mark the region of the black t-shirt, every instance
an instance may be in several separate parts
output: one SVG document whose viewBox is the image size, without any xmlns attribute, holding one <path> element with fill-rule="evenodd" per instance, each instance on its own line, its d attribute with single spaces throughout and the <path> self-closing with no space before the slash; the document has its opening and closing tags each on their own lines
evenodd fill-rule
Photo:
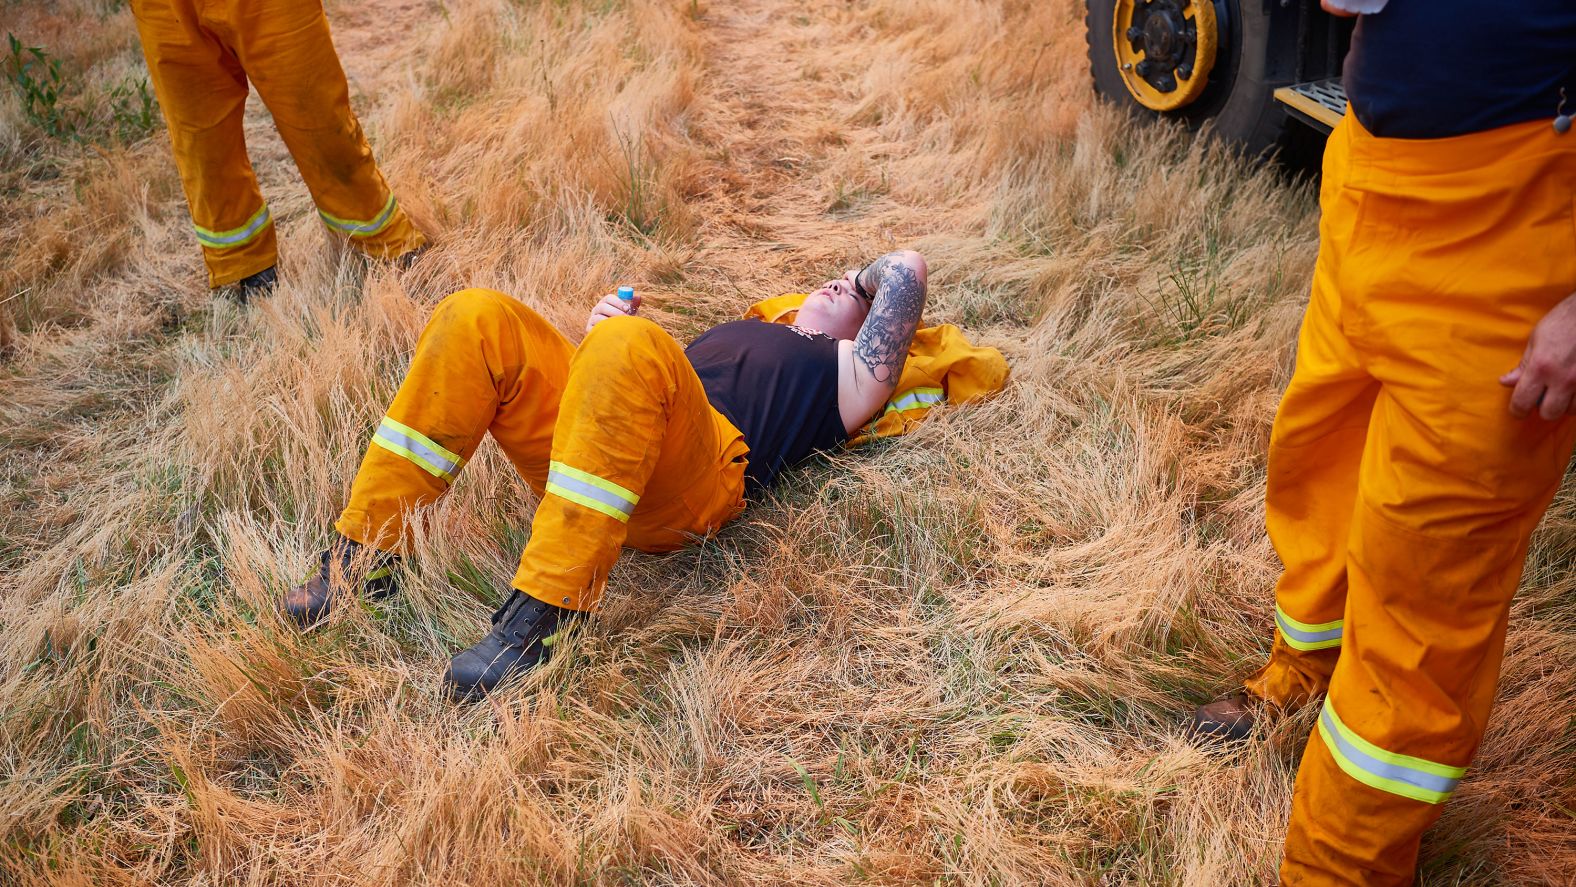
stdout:
<svg viewBox="0 0 1576 887">
<path fill-rule="evenodd" d="M 1562 85 L 1568 92 L 1567 112 L 1576 113 L 1576 0 L 1390 0 L 1381 12 L 1360 16 L 1344 66 L 1343 80 L 1351 108 L 1366 129 L 1378 137 L 1412 139 L 1440 138 L 1474 133 L 1540 118 L 1554 119 Z"/>
<path fill-rule="evenodd" d="M 784 325 L 750 319 L 723 323 L 698 336 L 685 351 L 707 394 L 709 402 L 739 429 L 750 449 L 746 474 L 746 490 L 753 493 L 770 485 L 780 471 L 819 450 L 831 449 L 845 442 L 848 436 L 839 413 L 837 393 L 837 339 Z"/>
</svg>

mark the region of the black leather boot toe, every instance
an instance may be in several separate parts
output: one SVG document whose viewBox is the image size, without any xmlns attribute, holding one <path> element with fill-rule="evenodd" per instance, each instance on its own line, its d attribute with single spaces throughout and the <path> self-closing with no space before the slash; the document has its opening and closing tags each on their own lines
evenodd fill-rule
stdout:
<svg viewBox="0 0 1576 887">
<path fill-rule="evenodd" d="M 236 289 L 236 300 L 243 304 L 247 303 L 256 298 L 263 298 L 271 295 L 277 284 L 277 273 L 276 266 L 271 266 L 237 281 Z"/>
<path fill-rule="evenodd" d="M 579 612 L 543 602 L 521 592 L 514 591 L 503 607 L 492 616 L 493 627 L 481 641 L 453 657 L 443 679 L 444 689 L 450 699 L 459 702 L 473 701 L 492 691 L 508 680 L 526 673 L 546 659 L 561 633 L 571 628 L 578 620 Z"/>
</svg>

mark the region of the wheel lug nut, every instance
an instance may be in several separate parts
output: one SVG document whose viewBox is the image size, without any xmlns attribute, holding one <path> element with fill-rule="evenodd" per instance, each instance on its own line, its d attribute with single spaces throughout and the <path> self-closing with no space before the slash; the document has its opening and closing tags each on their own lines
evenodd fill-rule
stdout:
<svg viewBox="0 0 1576 887">
<path fill-rule="evenodd" d="M 1143 29 L 1136 26 L 1132 26 L 1127 30 L 1126 35 L 1129 40 L 1135 42 L 1141 39 L 1144 35 Z"/>
<path fill-rule="evenodd" d="M 1180 66 L 1176 69 L 1177 76 L 1183 79 L 1187 79 L 1191 78 L 1193 71 L 1192 66 L 1184 64 Z"/>
</svg>

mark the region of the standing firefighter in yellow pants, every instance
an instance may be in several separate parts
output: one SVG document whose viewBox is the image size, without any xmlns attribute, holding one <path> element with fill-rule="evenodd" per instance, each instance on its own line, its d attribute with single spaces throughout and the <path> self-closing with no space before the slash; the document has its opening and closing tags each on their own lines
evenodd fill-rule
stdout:
<svg viewBox="0 0 1576 887">
<path fill-rule="evenodd" d="M 277 255 L 274 225 L 246 151 L 242 121 L 249 83 L 256 87 L 308 187 L 325 224 L 372 257 L 397 258 L 416 250 L 423 242 L 378 169 L 358 121 L 350 107 L 348 83 L 332 44 L 321 0 L 131 0 L 148 66 L 170 133 L 174 154 L 213 288 L 239 282 L 243 295 L 266 292 L 272 286 Z"/>
<path fill-rule="evenodd" d="M 1269 441 L 1267 527 L 1285 568 L 1276 590 L 1276 636 L 1270 661 L 1246 682 L 1247 695 L 1202 707 L 1194 721 L 1200 731 L 1242 737 L 1262 700 L 1283 708 L 1325 697 L 1298 774 L 1281 875 L 1285 885 L 1405 885 L 1415 878 L 1420 839 L 1467 772 L 1491 714 L 1511 603 L 1533 532 L 1567 470 L 1576 430 L 1570 418 L 1576 373 L 1576 138 L 1554 117 L 1576 61 L 1576 5 L 1557 0 L 1494 5 L 1483 0 L 1391 0 L 1382 13 L 1361 16 L 1346 67 L 1351 110 L 1327 145 L 1321 197 L 1321 247 L 1292 377 Z M 1407 50 L 1420 46 L 1450 65 L 1423 67 Z"/>
<path fill-rule="evenodd" d="M 300 625 L 309 626 L 324 617 L 346 584 L 376 593 L 392 589 L 391 560 L 408 545 L 407 514 L 443 495 L 488 432 L 541 500 L 508 598 L 483 640 L 453 658 L 444 681 L 453 698 L 471 699 L 542 660 L 565 621 L 595 608 L 622 545 L 649 551 L 673 550 L 714 531 L 740 513 L 747 494 L 768 486 L 783 468 L 816 451 L 838 446 L 884 407 L 899 377 L 924 305 L 926 267 L 918 253 L 898 252 L 826 284 L 807 297 L 792 326 L 745 319 L 716 326 L 685 347 L 612 295 L 597 305 L 578 349 L 520 302 L 491 290 L 467 289 L 441 302 L 423 333 L 405 380 L 372 440 L 336 528 L 341 538 L 322 553 L 317 573 L 286 594 L 282 608 Z"/>
</svg>

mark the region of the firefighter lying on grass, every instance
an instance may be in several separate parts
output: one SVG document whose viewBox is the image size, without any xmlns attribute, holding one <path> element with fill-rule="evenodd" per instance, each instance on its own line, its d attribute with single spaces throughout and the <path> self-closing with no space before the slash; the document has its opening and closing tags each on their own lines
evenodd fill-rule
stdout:
<svg viewBox="0 0 1576 887">
<path fill-rule="evenodd" d="M 926 298 L 926 265 L 920 254 L 900 250 L 807 294 L 760 302 L 746 319 L 716 325 L 685 347 L 611 294 L 594 307 L 578 349 L 527 306 L 497 291 L 470 288 L 444 299 L 422 333 L 406 377 L 371 442 L 317 573 L 284 596 L 283 609 L 302 628 L 317 624 L 353 588 L 374 596 L 394 590 L 396 558 L 407 544 L 407 512 L 442 496 L 488 432 L 541 499 L 511 590 L 485 638 L 452 658 L 443 685 L 455 700 L 473 699 L 544 660 L 555 635 L 598 605 L 606 578 L 623 545 L 647 551 L 674 550 L 725 525 L 789 464 L 860 437 L 899 433 L 941 399 L 966 400 L 1002 386 L 1007 370 L 999 352 L 970 346 L 953 326 L 917 330 Z"/>
</svg>

